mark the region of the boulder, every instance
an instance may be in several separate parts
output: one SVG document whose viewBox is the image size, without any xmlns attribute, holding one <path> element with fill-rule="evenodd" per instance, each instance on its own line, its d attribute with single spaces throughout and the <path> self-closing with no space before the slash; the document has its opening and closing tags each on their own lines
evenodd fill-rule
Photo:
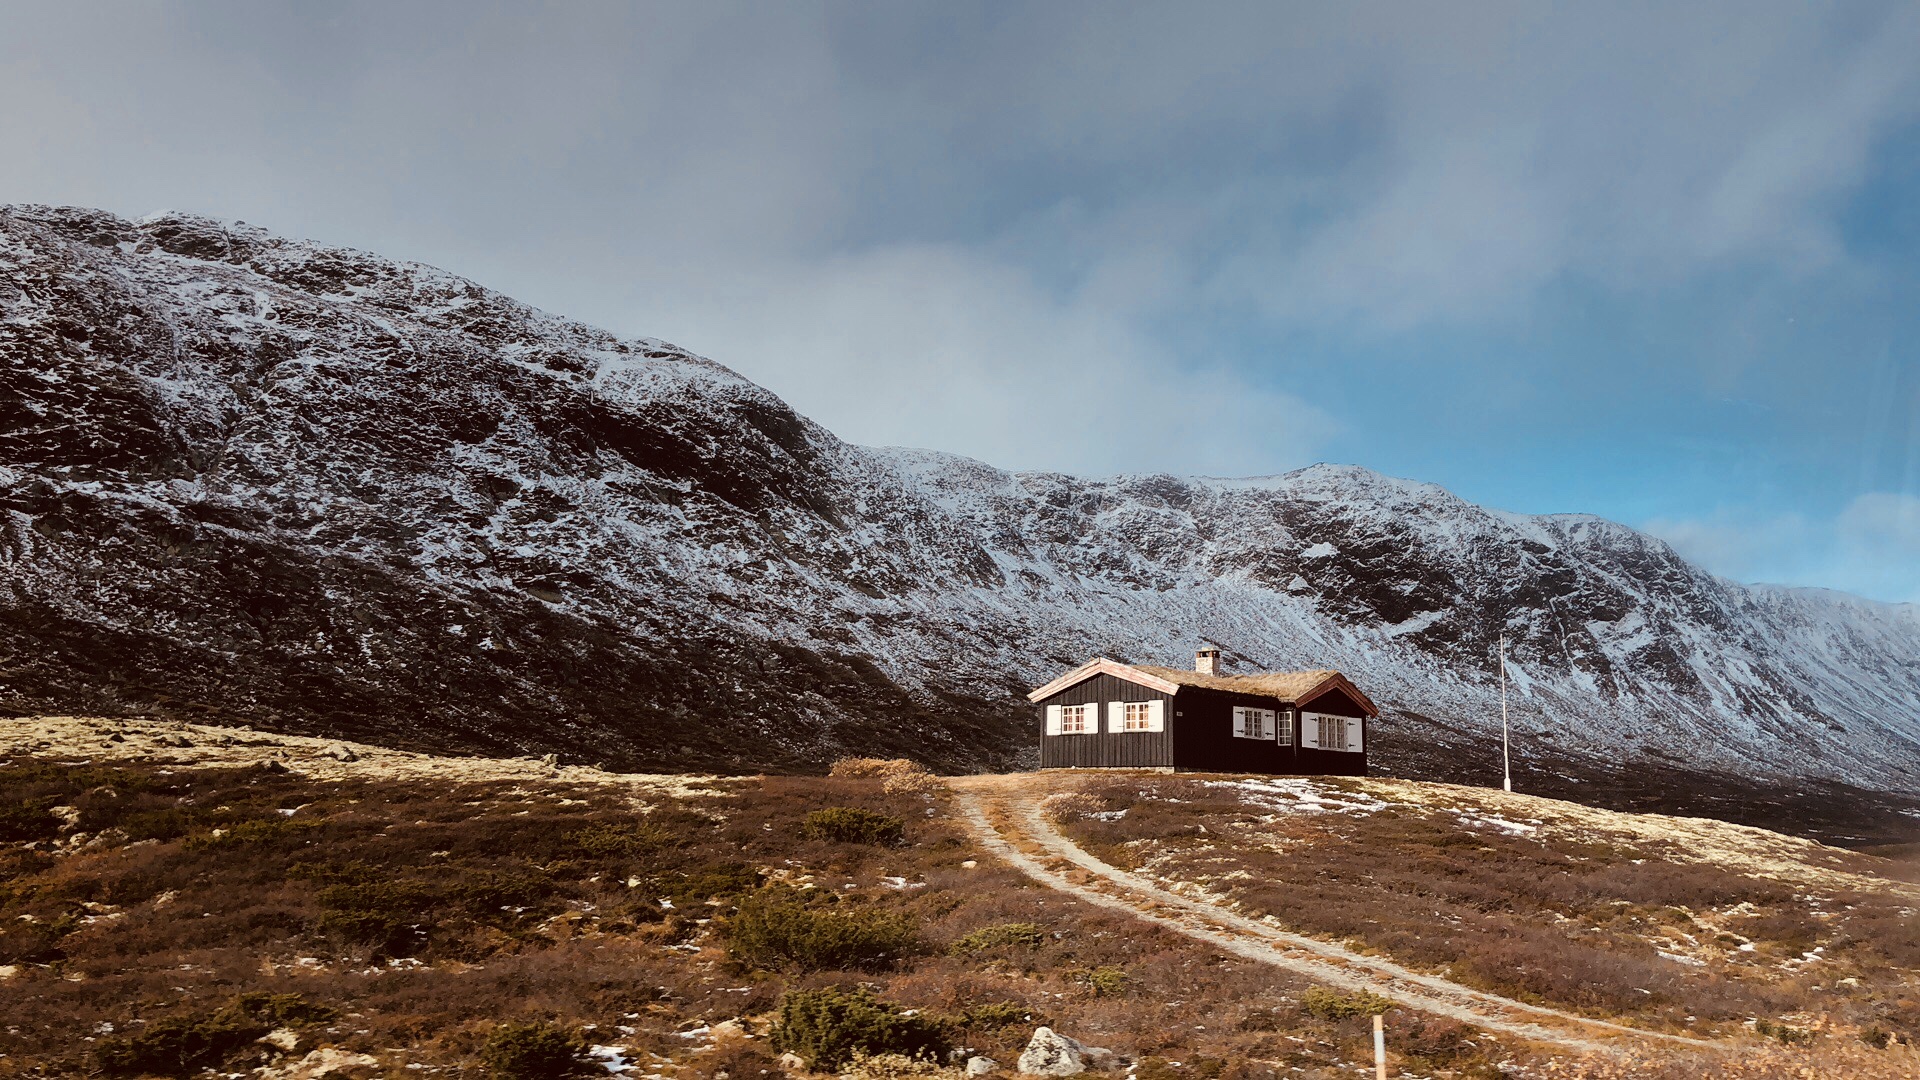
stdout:
<svg viewBox="0 0 1920 1080">
<path fill-rule="evenodd" d="M 974 1056 L 967 1058 L 964 1068 L 965 1075 L 969 1077 L 980 1077 L 993 1073 L 998 1067 L 998 1063 L 993 1059 L 983 1056 Z"/>
<path fill-rule="evenodd" d="M 1042 1026 L 1037 1028 L 1016 1062 L 1019 1073 L 1030 1075 L 1061 1077 L 1074 1075 L 1085 1071 L 1089 1055 L 1087 1047 L 1072 1038 L 1057 1033 L 1048 1027 Z"/>
</svg>

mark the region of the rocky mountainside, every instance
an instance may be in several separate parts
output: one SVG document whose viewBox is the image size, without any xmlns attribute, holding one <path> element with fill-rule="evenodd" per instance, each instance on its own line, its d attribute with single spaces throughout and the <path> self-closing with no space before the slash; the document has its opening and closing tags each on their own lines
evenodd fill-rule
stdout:
<svg viewBox="0 0 1920 1080">
<path fill-rule="evenodd" d="M 1739 586 L 1704 574 L 1656 539 L 1593 517 L 1528 517 L 1479 508 L 1434 487 L 1334 465 L 1250 480 L 1015 474 L 947 454 L 852 447 L 726 368 L 655 340 L 627 340 L 535 310 L 438 269 L 275 237 L 246 225 L 171 214 L 132 223 L 96 211 L 20 206 L 0 211 L 0 701 L 7 711 L 135 712 L 490 752 L 553 751 L 581 760 L 651 768 L 796 768 L 849 752 L 910 753 L 951 768 L 1013 765 L 1030 751 L 1023 691 L 1093 654 L 1180 665 L 1204 639 L 1242 668 L 1339 666 L 1387 709 L 1376 760 L 1407 773 L 1449 775 L 1484 767 L 1498 722 L 1495 641 L 1508 635 L 1518 750 L 1542 777 L 1571 763 L 1844 781 L 1896 792 L 1920 790 L 1920 611 L 1827 592 Z"/>
</svg>

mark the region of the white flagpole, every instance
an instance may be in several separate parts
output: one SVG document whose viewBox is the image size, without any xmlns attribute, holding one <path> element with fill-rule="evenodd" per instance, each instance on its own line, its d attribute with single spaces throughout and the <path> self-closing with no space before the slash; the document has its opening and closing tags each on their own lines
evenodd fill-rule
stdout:
<svg viewBox="0 0 1920 1080">
<path fill-rule="evenodd" d="M 1512 792 L 1510 760 L 1510 746 L 1506 686 L 1504 633 L 1501 633 L 1499 648 L 1503 745 L 1503 778 L 1505 791 Z"/>
</svg>

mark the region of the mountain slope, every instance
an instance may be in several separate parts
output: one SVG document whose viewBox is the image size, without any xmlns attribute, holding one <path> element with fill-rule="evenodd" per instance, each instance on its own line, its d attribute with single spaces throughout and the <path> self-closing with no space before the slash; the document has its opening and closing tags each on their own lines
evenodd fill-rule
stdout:
<svg viewBox="0 0 1920 1080">
<path fill-rule="evenodd" d="M 1920 613 L 1832 593 L 1735 586 L 1692 568 L 1660 541 L 1595 518 L 1504 515 L 1424 485 L 1331 465 L 1253 481 L 1010 473 L 946 454 L 851 447 L 730 370 L 654 340 L 628 340 L 539 312 L 445 272 L 179 214 L 130 223 L 96 211 L 19 207 L 0 211 L 0 697 L 7 710 L 146 711 L 489 751 L 542 750 L 640 767 L 796 767 L 847 752 L 910 753 L 949 767 L 1017 764 L 1030 749 L 1021 692 L 1093 653 L 1176 664 L 1204 637 L 1242 666 L 1340 666 L 1390 711 L 1377 744 L 1384 765 L 1429 775 L 1484 761 L 1499 717 L 1491 654 L 1502 627 L 1510 639 L 1520 751 L 1539 771 L 1573 762 L 1838 780 L 1913 792 L 1920 763 Z"/>
</svg>

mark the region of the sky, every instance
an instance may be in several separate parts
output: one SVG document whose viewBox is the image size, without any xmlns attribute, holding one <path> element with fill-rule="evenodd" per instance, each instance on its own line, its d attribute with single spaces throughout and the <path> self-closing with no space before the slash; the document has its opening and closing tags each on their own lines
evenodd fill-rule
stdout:
<svg viewBox="0 0 1920 1080">
<path fill-rule="evenodd" d="M 1596 513 L 1656 533 L 1706 569 L 1737 580 L 1833 587 L 1888 601 L 1920 602 L 1920 63 L 1920 7 L 1910 3 L 1546 4 L 699 3 L 107 3 L 0 0 L 0 201 L 98 206 L 130 217 L 181 209 L 444 267 L 546 309 L 630 335 L 664 338 L 729 365 L 852 442 L 947 449 L 1013 469 L 1259 476 L 1330 460 L 1438 483 L 1470 500 L 1515 511 Z"/>
</svg>

